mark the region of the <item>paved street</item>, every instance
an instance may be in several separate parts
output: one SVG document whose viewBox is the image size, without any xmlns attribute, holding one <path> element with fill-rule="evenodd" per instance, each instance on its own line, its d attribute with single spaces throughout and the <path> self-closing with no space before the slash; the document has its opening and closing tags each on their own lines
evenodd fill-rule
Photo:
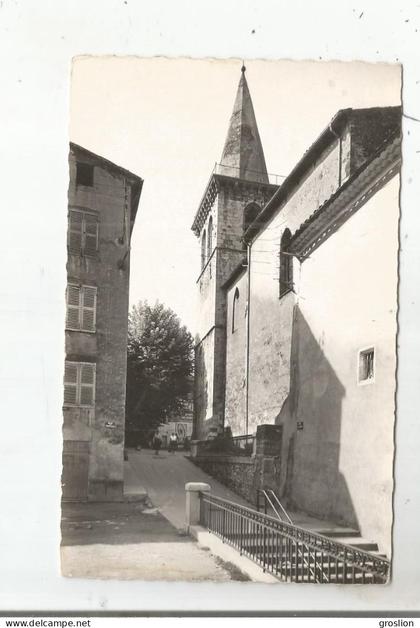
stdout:
<svg viewBox="0 0 420 628">
<path fill-rule="evenodd" d="M 140 491 L 143 487 L 147 492 L 152 502 L 176 528 L 181 529 L 185 526 L 185 483 L 190 482 L 204 482 L 210 485 L 213 493 L 223 498 L 248 506 L 247 502 L 200 469 L 185 457 L 185 453 L 181 451 L 172 454 L 162 450 L 157 457 L 152 450 L 145 449 L 140 452 L 135 450 L 129 450 L 126 465 L 125 487 L 127 491 Z"/>
<path fill-rule="evenodd" d="M 116 503 L 64 503 L 62 514 L 62 574 L 69 577 L 185 581 L 209 581 L 220 582 L 249 579 L 231 563 L 232 557 L 225 556 L 225 562 L 195 542 L 185 534 L 185 484 L 192 481 L 209 483 L 215 495 L 245 505 L 249 504 L 201 470 L 185 457 L 184 452 L 169 453 L 162 450 L 157 457 L 152 450 L 129 450 L 125 468 L 126 493 L 142 500 Z M 321 522 L 302 514 L 293 513 L 294 520 L 303 527 L 329 527 L 328 522 Z"/>
<path fill-rule="evenodd" d="M 140 452 L 133 450 L 129 450 L 125 473 L 125 484 L 126 490 L 136 493 L 147 492 L 154 506 L 178 529 L 183 529 L 185 524 L 185 483 L 190 482 L 204 482 L 210 484 L 213 494 L 218 496 L 254 509 L 255 507 L 203 471 L 189 460 L 182 451 L 171 454 L 162 450 L 159 455 L 155 456 L 153 451 L 146 449 Z M 318 519 L 302 512 L 288 511 L 295 524 L 307 529 L 328 531 L 341 529 L 333 522 Z"/>
<path fill-rule="evenodd" d="M 185 483 L 191 481 L 205 482 L 210 484 L 214 493 L 237 502 L 246 503 L 186 459 L 183 451 L 173 454 L 163 451 L 157 457 L 152 450 L 136 451 L 130 449 L 128 459 L 125 463 L 125 490 L 128 495 L 140 497 L 147 492 L 152 503 L 147 500 L 121 503 L 64 503 L 62 514 L 62 574 L 69 577 L 88 578 L 199 581 L 220 582 L 249 579 L 234 566 L 219 559 L 185 535 Z"/>
<path fill-rule="evenodd" d="M 155 508 L 151 508 L 143 503 L 128 503 L 64 503 L 62 513 L 62 536 L 61 559 L 62 574 L 68 577 L 125 580 L 129 579 L 181 581 L 203 581 L 222 582 L 247 579 L 240 571 L 231 564 L 220 560 L 179 531 Z"/>
</svg>

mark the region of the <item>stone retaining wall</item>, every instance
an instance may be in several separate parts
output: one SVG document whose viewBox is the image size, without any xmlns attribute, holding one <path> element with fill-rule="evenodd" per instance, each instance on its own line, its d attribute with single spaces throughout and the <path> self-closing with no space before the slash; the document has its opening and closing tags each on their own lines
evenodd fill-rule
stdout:
<svg viewBox="0 0 420 628">
<path fill-rule="evenodd" d="M 264 425 L 257 428 L 255 455 L 249 456 L 240 456 L 208 451 L 211 442 L 192 443 L 192 461 L 207 473 L 255 506 L 257 502 L 257 491 L 261 488 L 269 488 L 278 491 L 280 482 L 280 453 L 282 430 L 280 426 Z"/>
<path fill-rule="evenodd" d="M 255 470 L 255 457 L 226 456 L 214 454 L 197 457 L 193 459 L 193 462 L 207 473 L 248 501 L 254 504 L 256 503 L 256 489 L 254 476 Z"/>
</svg>

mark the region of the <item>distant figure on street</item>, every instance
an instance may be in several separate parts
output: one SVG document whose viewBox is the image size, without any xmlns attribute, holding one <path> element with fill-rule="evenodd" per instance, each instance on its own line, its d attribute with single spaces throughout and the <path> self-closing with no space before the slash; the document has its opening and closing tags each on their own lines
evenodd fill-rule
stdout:
<svg viewBox="0 0 420 628">
<path fill-rule="evenodd" d="M 174 454 L 177 449 L 178 441 L 177 437 L 175 433 L 172 433 L 169 439 L 168 451 Z"/>
<path fill-rule="evenodd" d="M 157 433 L 154 435 L 153 442 L 153 447 L 155 451 L 155 455 L 159 455 L 159 453 L 161 446 L 161 440 L 158 434 Z"/>
</svg>

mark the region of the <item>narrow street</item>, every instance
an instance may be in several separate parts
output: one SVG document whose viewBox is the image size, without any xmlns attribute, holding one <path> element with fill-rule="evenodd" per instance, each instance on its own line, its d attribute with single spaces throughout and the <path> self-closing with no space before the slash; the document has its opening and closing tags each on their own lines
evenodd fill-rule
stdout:
<svg viewBox="0 0 420 628">
<path fill-rule="evenodd" d="M 220 497 L 243 505 L 252 507 L 243 499 L 203 471 L 188 459 L 183 451 L 178 451 L 173 454 L 163 450 L 156 456 L 152 450 L 146 449 L 139 451 L 129 449 L 125 472 L 125 489 L 126 493 L 139 492 L 144 489 L 155 507 L 178 529 L 183 529 L 185 522 L 185 483 L 190 482 L 204 482 L 210 485 L 213 493 Z"/>
<path fill-rule="evenodd" d="M 186 581 L 202 581 L 223 582 L 249 579 L 233 565 L 216 557 L 185 534 L 185 483 L 191 481 L 207 482 L 218 495 L 237 502 L 247 503 L 214 480 L 185 458 L 184 452 L 169 453 L 162 450 L 157 457 L 152 450 L 130 451 L 125 465 L 126 481 L 126 494 L 139 496 L 140 501 L 117 503 L 64 503 L 62 511 L 62 541 L 61 552 L 62 574 L 67 577 L 86 578 Z"/>
<path fill-rule="evenodd" d="M 221 582 L 250 580 L 250 575 L 246 567 L 237 563 L 238 556 L 233 549 L 231 555 L 208 549 L 207 541 L 198 543 L 185 533 L 185 514 L 186 504 L 185 483 L 190 482 L 204 482 L 210 485 L 213 494 L 245 506 L 251 505 L 204 472 L 190 461 L 182 450 L 173 454 L 163 450 L 156 456 L 152 450 L 147 449 L 142 451 L 128 450 L 128 459 L 125 463 L 125 502 L 64 503 L 62 511 L 62 574 L 69 577 L 86 578 Z M 291 513 L 295 524 L 305 528 L 335 535 L 356 532 L 337 526 L 333 522 L 321 521 L 302 513 Z M 259 581 L 263 581 L 260 574 L 253 576 Z M 363 539 L 352 539 L 361 543 Z"/>
<path fill-rule="evenodd" d="M 183 530 L 185 522 L 185 483 L 190 482 L 205 482 L 211 486 L 211 492 L 217 496 L 248 507 L 254 510 L 256 505 L 251 504 L 199 468 L 188 459 L 183 451 L 172 454 L 162 450 L 157 457 L 151 449 L 145 449 L 140 452 L 135 450 L 129 450 L 128 459 L 125 470 L 125 491 L 137 493 L 146 492 L 153 504 L 176 529 Z M 287 510 L 295 524 L 305 529 L 327 532 L 342 530 L 348 532 L 349 528 L 337 525 L 334 521 L 322 520 L 299 511 Z"/>
</svg>

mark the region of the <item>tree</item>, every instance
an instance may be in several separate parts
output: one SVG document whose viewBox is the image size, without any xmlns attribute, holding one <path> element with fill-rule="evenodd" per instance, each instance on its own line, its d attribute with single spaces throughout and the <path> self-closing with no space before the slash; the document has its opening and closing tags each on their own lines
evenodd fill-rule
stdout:
<svg viewBox="0 0 420 628">
<path fill-rule="evenodd" d="M 153 306 L 141 301 L 133 306 L 129 315 L 128 332 L 127 373 L 126 422 L 127 432 L 141 430 L 143 435 L 142 440 L 147 440 L 147 433 L 153 430 L 168 414 L 181 408 L 191 390 L 193 367 L 193 339 L 186 327 L 181 325 L 179 318 L 171 309 L 158 302 Z"/>
</svg>

